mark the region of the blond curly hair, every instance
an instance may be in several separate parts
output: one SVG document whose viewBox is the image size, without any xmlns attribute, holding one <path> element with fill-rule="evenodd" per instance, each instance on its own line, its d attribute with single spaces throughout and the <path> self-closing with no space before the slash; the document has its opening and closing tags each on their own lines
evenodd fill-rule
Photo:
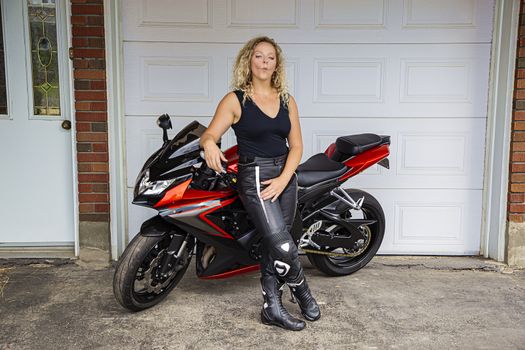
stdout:
<svg viewBox="0 0 525 350">
<path fill-rule="evenodd" d="M 255 48 L 258 44 L 263 42 L 271 44 L 274 48 L 276 52 L 276 67 L 271 79 L 271 86 L 277 90 L 280 99 L 284 102 L 285 106 L 288 106 L 289 96 L 286 79 L 284 60 L 281 48 L 273 39 L 266 36 L 261 36 L 250 39 L 238 53 L 233 69 L 233 75 L 231 85 L 232 90 L 240 90 L 244 92 L 243 103 L 249 98 L 251 99 L 253 95 L 252 74 L 250 65 L 252 56 Z"/>
</svg>

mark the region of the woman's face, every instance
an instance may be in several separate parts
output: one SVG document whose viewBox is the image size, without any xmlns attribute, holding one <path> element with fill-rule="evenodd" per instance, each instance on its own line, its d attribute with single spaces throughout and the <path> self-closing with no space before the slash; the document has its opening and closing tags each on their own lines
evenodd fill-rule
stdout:
<svg viewBox="0 0 525 350">
<path fill-rule="evenodd" d="M 276 51 L 273 45 L 269 43 L 265 42 L 261 42 L 255 46 L 252 56 L 250 65 L 252 76 L 258 79 L 263 81 L 271 79 L 272 75 L 276 68 L 277 60 L 276 55 Z"/>
</svg>

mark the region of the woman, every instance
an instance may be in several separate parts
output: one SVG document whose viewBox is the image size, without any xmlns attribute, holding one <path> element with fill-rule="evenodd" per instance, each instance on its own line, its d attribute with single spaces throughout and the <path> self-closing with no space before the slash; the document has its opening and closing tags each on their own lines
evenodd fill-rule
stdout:
<svg viewBox="0 0 525 350">
<path fill-rule="evenodd" d="M 237 139 L 239 157 L 238 170 L 238 187 L 239 195 L 258 231 L 262 233 L 261 283 L 264 301 L 261 317 L 263 323 L 293 330 L 302 330 L 306 323 L 290 315 L 282 305 L 281 290 L 285 283 L 290 287 L 304 317 L 312 322 L 320 318 L 320 310 L 308 287 L 298 256 L 297 248 L 290 234 L 295 212 L 297 197 L 297 179 L 295 171 L 301 160 L 303 146 L 297 107 L 293 97 L 287 92 L 282 51 L 273 39 L 266 37 L 258 37 L 249 41 L 239 52 L 234 67 L 232 84 L 234 91 L 229 93 L 222 99 L 208 128 L 201 138 L 200 143 L 208 166 L 218 172 L 223 172 L 221 161 L 227 161 L 216 143 L 230 126 L 234 129 Z"/>
</svg>

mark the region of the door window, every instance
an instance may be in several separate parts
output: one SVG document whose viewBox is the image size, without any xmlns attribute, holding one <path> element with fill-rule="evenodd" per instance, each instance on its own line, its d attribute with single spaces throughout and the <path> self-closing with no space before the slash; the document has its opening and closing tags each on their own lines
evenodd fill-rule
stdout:
<svg viewBox="0 0 525 350">
<path fill-rule="evenodd" d="M 55 0 L 27 0 L 29 20 L 29 32 L 32 73 L 33 113 L 36 116 L 61 116 L 60 98 L 59 67 L 58 60 L 57 28 L 56 5 Z"/>
</svg>

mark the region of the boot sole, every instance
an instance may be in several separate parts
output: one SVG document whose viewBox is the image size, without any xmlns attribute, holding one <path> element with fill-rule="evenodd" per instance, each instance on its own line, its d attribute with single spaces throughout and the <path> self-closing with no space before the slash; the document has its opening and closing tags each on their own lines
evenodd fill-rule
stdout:
<svg viewBox="0 0 525 350">
<path fill-rule="evenodd" d="M 283 329 L 288 330 L 295 331 L 299 331 L 303 330 L 306 326 L 302 328 L 298 329 L 294 329 L 286 328 L 282 325 L 268 320 L 264 318 L 262 311 L 261 314 L 261 321 L 264 325 L 271 326 L 277 326 Z"/>
<path fill-rule="evenodd" d="M 307 320 L 313 322 L 319 320 L 321 316 L 321 314 L 319 314 L 316 318 L 312 318 L 307 315 L 303 313 L 302 312 L 303 317 Z"/>
</svg>

